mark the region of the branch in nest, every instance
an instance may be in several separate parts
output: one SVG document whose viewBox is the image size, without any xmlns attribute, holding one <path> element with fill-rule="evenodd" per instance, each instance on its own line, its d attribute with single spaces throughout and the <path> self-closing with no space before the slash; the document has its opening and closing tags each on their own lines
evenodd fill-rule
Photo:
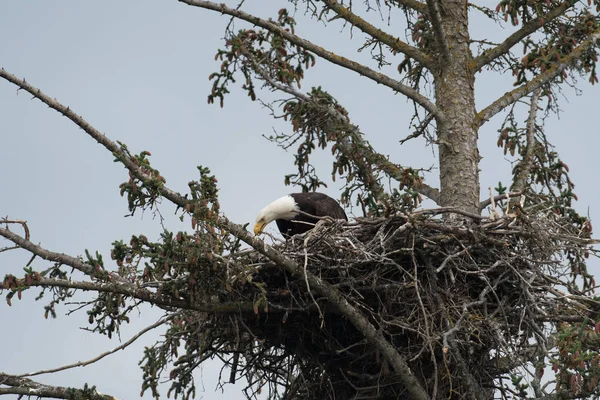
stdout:
<svg viewBox="0 0 600 400">
<path fill-rule="evenodd" d="M 498 195 L 494 196 L 482 201 L 479 206 L 480 210 L 482 210 L 493 202 L 497 202 L 503 200 L 521 196 L 523 193 L 522 191 L 518 191 L 516 192 L 512 192 L 505 194 Z"/>
</svg>

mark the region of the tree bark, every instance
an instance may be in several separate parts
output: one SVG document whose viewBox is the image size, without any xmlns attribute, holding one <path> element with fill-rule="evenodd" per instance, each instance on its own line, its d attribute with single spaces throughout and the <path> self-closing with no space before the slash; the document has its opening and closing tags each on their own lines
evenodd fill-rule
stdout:
<svg viewBox="0 0 600 400">
<path fill-rule="evenodd" d="M 479 173 L 478 164 L 480 159 L 477 143 L 478 136 L 474 95 L 474 78 L 472 56 L 469 47 L 467 0 L 442 0 L 439 4 L 439 21 L 444 37 L 437 41 L 438 47 L 447 46 L 439 49 L 439 66 L 433 71 L 436 102 L 445 117 L 443 121 L 437 120 L 438 128 L 437 132 L 439 145 L 440 180 L 441 195 L 440 206 L 456 207 L 469 212 L 479 214 Z"/>
</svg>

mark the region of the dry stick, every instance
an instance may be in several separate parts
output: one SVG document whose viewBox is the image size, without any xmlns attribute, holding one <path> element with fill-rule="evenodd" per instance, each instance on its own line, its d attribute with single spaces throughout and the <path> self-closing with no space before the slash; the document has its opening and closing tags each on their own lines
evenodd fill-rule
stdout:
<svg viewBox="0 0 600 400">
<path fill-rule="evenodd" d="M 402 145 L 408 141 L 412 139 L 416 138 L 424 134 L 427 128 L 433 119 L 434 116 L 431 114 L 427 114 L 423 120 L 416 126 L 414 131 L 403 139 L 402 139 L 398 142 Z"/>
<path fill-rule="evenodd" d="M 307 271 L 306 278 L 313 289 L 323 296 L 349 320 L 365 337 L 372 344 L 377 348 L 399 376 L 404 386 L 415 400 L 427 400 L 429 396 L 408 366 L 406 360 L 386 338 L 381 331 L 376 329 L 371 322 L 354 307 L 333 287 L 328 283 L 320 280 L 313 274 Z M 52 108 L 58 111 L 68 118 L 81 128 L 90 136 L 114 154 L 125 167 L 140 180 L 147 182 L 152 179 L 117 145 L 96 129 L 80 116 L 56 100 L 51 98 L 24 80 L 19 79 L 2 68 L 0 72 L 1 77 L 25 90 Z M 258 238 L 251 235 L 239 225 L 233 223 L 224 216 L 219 216 L 216 224 L 222 229 L 248 244 L 260 253 L 264 255 L 295 277 L 302 277 L 302 269 L 299 265 L 268 245 Z M 188 200 L 180 194 L 163 185 L 158 188 L 161 195 L 176 205 L 184 208 Z M 223 7 L 228 10 L 236 11 L 207 2 L 195 1 L 191 3 L 208 3 L 217 11 Z"/>
<path fill-rule="evenodd" d="M 20 224 L 23 228 L 25 233 L 25 237 L 28 241 L 29 240 L 30 234 L 30 232 L 26 222 L 21 220 L 0 219 L 0 224 Z M 16 246 L 12 246 L 1 248 L 0 249 L 0 253 L 3 252 L 12 250 L 20 248 L 17 244 Z"/>
<path fill-rule="evenodd" d="M 435 357 L 435 352 L 431 343 L 432 339 L 426 311 L 420 293 L 418 277 L 418 263 L 416 259 L 414 250 L 415 246 L 415 239 L 413 234 L 412 241 L 412 247 L 411 258 L 413 263 L 414 269 L 414 284 L 416 296 L 419 304 L 423 313 L 423 320 L 425 327 L 427 347 L 429 348 L 431 359 L 434 369 L 434 385 L 431 398 L 436 399 L 437 398 L 438 380 L 438 370 L 437 361 Z"/>
<path fill-rule="evenodd" d="M 450 213 L 460 214 L 468 217 L 474 219 L 482 220 L 488 218 L 478 214 L 472 213 L 453 207 L 437 207 L 439 208 L 427 209 L 423 209 L 415 211 L 410 215 L 435 214 L 435 215 L 439 214 Z"/>
<path fill-rule="evenodd" d="M 304 278 L 307 288 L 307 290 L 313 302 L 317 308 L 321 322 L 320 327 L 322 330 L 324 323 L 324 316 L 319 305 L 318 304 L 312 293 L 308 279 L 308 273 L 307 269 L 308 265 L 308 251 L 307 249 L 308 245 L 308 241 L 312 235 L 312 230 L 304 240 Z"/>
<path fill-rule="evenodd" d="M 220 12 L 248 22 L 265 29 L 282 37 L 286 40 L 331 62 L 342 67 L 356 72 L 378 83 L 386 86 L 404 95 L 413 100 L 438 118 L 442 118 L 442 113 L 437 106 L 424 96 L 414 89 L 381 73 L 371 69 L 364 65 L 333 53 L 317 45 L 290 32 L 276 23 L 271 21 L 265 20 L 240 10 L 230 8 L 223 4 L 218 4 L 211 1 L 199 0 L 177 0 L 188 5 Z"/>
<path fill-rule="evenodd" d="M 386 45 L 396 52 L 402 53 L 418 62 L 426 68 L 431 70 L 434 60 L 417 48 L 410 45 L 374 26 L 359 16 L 354 13 L 349 9 L 335 0 L 323 0 L 324 3 L 340 17 L 359 29 L 366 34 Z"/>
<path fill-rule="evenodd" d="M 480 126 L 484 124 L 506 107 L 532 92 L 540 88 L 562 73 L 569 65 L 573 63 L 586 51 L 595 45 L 600 36 L 600 29 L 592 33 L 589 38 L 584 41 L 569 54 L 561 59 L 561 61 L 555 63 L 551 68 L 540 74 L 535 78 L 523 85 L 511 91 L 506 93 L 491 104 L 479 112 L 476 117 L 476 123 Z"/>
<path fill-rule="evenodd" d="M 30 239 L 30 231 L 26 222 L 21 220 L 0 219 L 0 224 L 20 224 L 23 228 L 25 235 L 25 239 L 28 240 Z"/>
<path fill-rule="evenodd" d="M 502 194 L 494 196 L 482 201 L 479 206 L 480 210 L 482 210 L 493 202 L 492 201 L 496 202 L 504 199 L 521 196 L 524 193 L 520 191 L 516 192 L 511 192 L 506 194 Z"/>
<path fill-rule="evenodd" d="M 36 372 L 24 374 L 15 377 L 19 378 L 27 377 L 45 374 L 58 372 L 77 367 L 83 367 L 95 363 L 103 358 L 116 352 L 124 349 L 134 342 L 140 337 L 149 331 L 152 330 L 165 323 L 169 318 L 166 319 L 162 318 L 160 320 L 153 324 L 147 327 L 140 331 L 129 340 L 121 345 L 109 351 L 103 353 L 93 358 L 86 361 L 79 361 L 79 362 L 52 369 L 46 370 L 41 370 Z"/>
<path fill-rule="evenodd" d="M 526 124 L 526 151 L 519 165 L 520 169 L 515 179 L 513 187 L 514 191 L 519 192 L 524 192 L 527 181 L 533 166 L 534 150 L 536 142 L 535 137 L 536 122 L 538 106 L 537 106 L 541 92 L 541 89 L 537 88 L 532 94 L 529 113 Z"/>
</svg>

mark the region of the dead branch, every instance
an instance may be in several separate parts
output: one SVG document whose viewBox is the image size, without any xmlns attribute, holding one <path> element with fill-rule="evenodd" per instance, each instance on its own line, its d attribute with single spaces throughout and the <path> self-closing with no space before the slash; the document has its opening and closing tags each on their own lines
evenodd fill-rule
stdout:
<svg viewBox="0 0 600 400">
<path fill-rule="evenodd" d="M 26 239 L 29 240 L 30 232 L 26 222 L 21 220 L 10 220 L 6 218 L 2 219 L 0 219 L 0 224 L 19 224 L 23 227 Z M 8 247 L 0 248 L 0 253 L 3 252 L 12 250 L 17 249 L 20 247 L 18 246 L 10 246 Z"/>
<path fill-rule="evenodd" d="M 536 89 L 531 96 L 530 108 L 526 124 L 526 149 L 522 159 L 518 166 L 519 171 L 515 178 L 512 189 L 517 192 L 522 192 L 524 191 L 531 172 L 531 170 L 534 165 L 534 151 L 536 142 L 535 138 L 536 126 L 536 122 L 539 98 L 541 93 L 541 89 Z"/>
<path fill-rule="evenodd" d="M 123 295 L 143 301 L 148 303 L 173 309 L 192 310 L 200 312 L 220 313 L 224 314 L 241 313 L 254 313 L 252 302 L 240 303 L 235 302 L 227 303 L 221 303 L 205 304 L 198 302 L 191 302 L 182 298 L 176 298 L 157 294 L 144 289 L 135 287 L 133 284 L 126 284 L 114 282 L 110 283 L 105 282 L 99 283 L 95 282 L 58 279 L 39 277 L 38 279 L 34 279 L 28 287 L 44 287 L 53 288 L 55 287 L 88 291 L 94 291 L 100 293 L 110 293 Z M 273 312 L 282 312 L 286 309 L 273 304 L 272 307 Z M 28 288 L 24 286 L 20 290 Z M 12 289 L 9 286 L 4 289 Z"/>
<path fill-rule="evenodd" d="M 14 377 L 16 378 L 22 378 L 57 372 L 79 367 L 84 367 L 94 363 L 118 351 L 123 350 L 134 342 L 140 337 L 146 333 L 166 323 L 171 318 L 161 318 L 159 321 L 141 330 L 126 342 L 109 351 L 103 353 L 91 359 L 85 361 L 81 361 L 71 364 L 52 369 L 36 371 L 37 372 L 22 374 Z"/>
</svg>

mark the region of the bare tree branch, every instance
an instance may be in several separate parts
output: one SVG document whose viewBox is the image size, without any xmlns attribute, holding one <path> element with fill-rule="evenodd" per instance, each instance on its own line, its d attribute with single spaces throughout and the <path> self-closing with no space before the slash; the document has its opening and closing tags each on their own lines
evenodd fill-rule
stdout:
<svg viewBox="0 0 600 400">
<path fill-rule="evenodd" d="M 78 367 L 83 367 L 94 363 L 109 355 L 113 354 L 118 351 L 123 350 L 134 342 L 140 337 L 146 333 L 162 325 L 169 320 L 166 318 L 162 318 L 155 323 L 141 330 L 126 342 L 109 351 L 103 353 L 93 358 L 86 361 L 82 361 L 56 368 L 47 370 L 41 370 L 36 372 L 19 375 L 15 378 L 22 378 L 57 372 Z"/>
<path fill-rule="evenodd" d="M 413 100 L 438 118 L 443 118 L 443 114 L 434 103 L 414 89 L 381 73 L 371 69 L 361 64 L 338 55 L 323 48 L 290 32 L 273 22 L 259 18 L 240 10 L 230 8 L 223 4 L 218 4 L 210 1 L 202 0 L 177 0 L 183 3 L 193 6 L 220 12 L 241 19 L 265 29 L 271 32 L 276 33 L 288 41 L 309 51 L 331 62 L 344 68 L 349 69 L 369 78 L 378 83 L 386 86 L 400 93 Z"/>
<path fill-rule="evenodd" d="M 69 399 L 104 400 L 118 400 L 117 398 L 109 395 L 102 394 L 96 391 L 95 387 L 89 388 L 79 389 L 56 386 L 52 386 L 39 383 L 29 379 L 11 375 L 0 372 L 0 385 L 9 386 L 8 388 L 0 387 L 0 396 L 10 394 L 41 398 Z"/>
<path fill-rule="evenodd" d="M 526 186 L 527 180 L 530 174 L 534 162 L 535 134 L 538 105 L 539 98 L 541 93 L 541 89 L 537 89 L 532 94 L 529 113 L 526 124 L 526 149 L 523 158 L 518 166 L 519 170 L 514 183 L 512 190 L 518 192 L 523 192 Z"/>
<path fill-rule="evenodd" d="M 505 39 L 502 43 L 495 47 L 485 51 L 474 60 L 475 65 L 472 71 L 479 71 L 480 69 L 494 60 L 506 54 L 517 44 L 523 39 L 551 21 L 563 14 L 568 9 L 573 7 L 577 3 L 575 2 L 564 1 L 558 6 L 547 13 L 524 24 L 521 28 Z"/>
<path fill-rule="evenodd" d="M 0 219 L 0 224 L 18 224 L 22 226 L 25 234 L 25 239 L 29 240 L 30 236 L 30 231 L 28 226 L 26 222 L 21 220 Z"/>
<path fill-rule="evenodd" d="M 372 25 L 362 18 L 354 13 L 349 9 L 335 0 L 323 0 L 324 3 L 339 16 L 368 35 L 386 45 L 396 52 L 402 53 L 412 58 L 428 69 L 432 68 L 433 61 L 431 57 L 424 53 L 416 47 L 411 46 L 397 38 Z"/>
<path fill-rule="evenodd" d="M 450 60 L 450 56 L 447 39 L 443 29 L 441 19 L 440 12 L 438 7 L 437 0 L 427 0 L 427 4 L 436 42 L 438 47 L 438 50 L 442 56 L 443 61 L 447 64 Z"/>
<path fill-rule="evenodd" d="M 0 224 L 20 224 L 23 228 L 25 233 L 25 237 L 28 241 L 29 240 L 30 232 L 26 222 L 21 220 L 0 219 Z M 8 247 L 0 248 L 0 253 L 3 252 L 12 250 L 17 249 L 20 247 L 18 246 L 10 246 Z"/>
<path fill-rule="evenodd" d="M 506 93 L 498 99 L 477 114 L 477 122 L 480 126 L 484 124 L 495 115 L 514 102 L 540 88 L 562 73 L 568 66 L 576 62 L 579 57 L 586 51 L 596 44 L 597 40 L 600 39 L 600 31 L 597 31 L 590 35 L 590 38 L 584 41 L 578 46 L 568 55 L 564 57 L 551 68 L 542 73 L 535 78 L 523 85 L 511 91 Z"/>
<path fill-rule="evenodd" d="M 381 331 L 376 329 L 372 323 L 358 310 L 347 301 L 338 290 L 308 271 L 305 277 L 314 291 L 323 296 L 351 322 L 365 337 L 372 344 L 378 349 L 399 376 L 402 383 L 415 400 L 425 400 L 429 397 L 407 364 L 406 360 L 386 338 Z M 110 140 L 73 111 L 56 100 L 51 98 L 33 86 L 9 73 L 2 68 L 0 72 L 1 77 L 25 90 L 52 108 L 60 112 L 80 127 L 89 135 L 118 157 L 131 173 L 146 183 L 152 180 L 118 145 Z M 295 277 L 304 277 L 303 268 L 258 238 L 253 236 L 242 227 L 232 222 L 224 216 L 219 216 L 216 222 L 217 226 L 229 232 L 237 238 L 248 244 L 260 253 L 264 255 Z M 162 195 L 173 203 L 183 208 L 189 202 L 185 197 L 161 184 L 158 189 Z M 190 1 L 193 3 L 209 3 L 214 9 L 219 10 L 219 6 L 209 2 Z M 237 12 L 232 10 L 225 7 L 228 11 Z"/>
</svg>

